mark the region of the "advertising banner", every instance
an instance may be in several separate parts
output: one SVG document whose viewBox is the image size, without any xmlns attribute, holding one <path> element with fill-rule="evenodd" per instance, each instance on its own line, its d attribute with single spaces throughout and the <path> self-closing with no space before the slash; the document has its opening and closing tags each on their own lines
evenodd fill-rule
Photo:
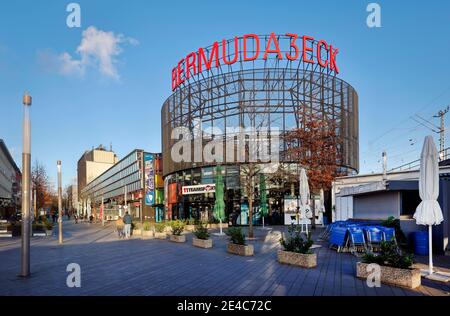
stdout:
<svg viewBox="0 0 450 316">
<path fill-rule="evenodd" d="M 145 184 L 145 204 L 148 205 L 153 205 L 154 203 L 154 192 L 155 188 L 154 169 L 154 159 L 153 155 L 149 153 L 145 153 L 144 156 L 144 162 Z"/>
<path fill-rule="evenodd" d="M 201 185 L 183 186 L 182 189 L 182 194 L 185 195 L 197 194 L 208 193 L 214 193 L 215 191 L 215 184 L 204 184 L 206 185 Z"/>
</svg>

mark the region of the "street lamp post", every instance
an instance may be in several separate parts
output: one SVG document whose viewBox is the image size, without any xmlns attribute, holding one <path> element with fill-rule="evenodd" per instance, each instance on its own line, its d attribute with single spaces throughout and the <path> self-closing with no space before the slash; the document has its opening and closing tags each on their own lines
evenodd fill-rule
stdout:
<svg viewBox="0 0 450 316">
<path fill-rule="evenodd" d="M 36 193 L 36 189 L 34 189 L 33 196 L 33 204 L 34 216 L 36 220 L 38 217 L 37 206 Z"/>
<path fill-rule="evenodd" d="M 101 212 L 102 222 L 102 226 L 106 225 L 105 224 L 105 220 L 104 207 L 104 199 L 103 194 L 102 192 L 101 207 Z"/>
<path fill-rule="evenodd" d="M 23 98 L 24 111 L 23 122 L 23 143 L 22 166 L 22 212 L 21 249 L 21 272 L 20 276 L 27 277 L 30 275 L 30 236 L 31 232 L 30 228 L 31 194 L 30 178 L 31 170 L 31 131 L 30 108 L 32 101 L 31 96 L 26 92 Z"/>
<path fill-rule="evenodd" d="M 57 162 L 58 183 L 58 222 L 59 240 L 59 244 L 63 244 L 62 225 L 62 194 L 61 175 L 61 162 L 59 159 Z"/>
</svg>

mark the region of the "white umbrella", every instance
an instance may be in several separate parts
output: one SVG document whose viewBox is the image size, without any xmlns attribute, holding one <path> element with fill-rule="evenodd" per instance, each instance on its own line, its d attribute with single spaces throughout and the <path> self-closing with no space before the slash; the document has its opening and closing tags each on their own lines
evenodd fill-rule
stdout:
<svg viewBox="0 0 450 316">
<path fill-rule="evenodd" d="M 309 203 L 310 193 L 308 181 L 305 169 L 303 167 L 300 172 L 299 187 L 300 203 L 299 207 L 300 211 L 300 216 L 302 220 L 302 225 L 301 227 L 303 233 L 304 231 L 308 234 L 308 226 L 306 220 L 306 218 L 311 218 L 311 213 Z M 306 230 L 305 231 L 303 227 L 304 224 L 306 228 Z"/>
<path fill-rule="evenodd" d="M 91 213 L 91 202 L 90 198 L 88 198 L 87 203 L 87 212 L 88 218 L 90 217 Z"/>
<path fill-rule="evenodd" d="M 320 191 L 320 197 L 318 213 L 318 222 L 322 224 L 323 224 L 323 213 L 325 213 L 324 196 L 324 192 L 322 188 Z"/>
<path fill-rule="evenodd" d="M 427 136 L 425 139 L 421 155 L 419 182 L 419 193 L 422 201 L 416 210 L 414 217 L 418 225 L 429 225 L 429 275 L 433 274 L 432 247 L 432 225 L 439 225 L 443 220 L 442 210 L 437 200 L 439 193 L 439 179 L 438 152 L 431 136 Z"/>
</svg>

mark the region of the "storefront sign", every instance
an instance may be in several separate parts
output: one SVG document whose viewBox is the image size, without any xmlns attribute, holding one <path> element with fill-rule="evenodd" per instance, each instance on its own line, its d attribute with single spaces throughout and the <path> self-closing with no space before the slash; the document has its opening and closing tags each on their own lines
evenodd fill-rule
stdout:
<svg viewBox="0 0 450 316">
<path fill-rule="evenodd" d="M 214 193 L 215 191 L 215 184 L 205 184 L 207 185 L 203 185 L 183 186 L 182 189 L 182 194 L 184 195 L 197 194 L 210 193 Z"/>
<path fill-rule="evenodd" d="M 154 159 L 153 155 L 149 153 L 145 153 L 144 156 L 144 161 L 145 183 L 145 204 L 148 205 L 153 205 L 154 203 L 154 192 L 155 188 L 154 171 Z"/>
<path fill-rule="evenodd" d="M 177 183 L 172 183 L 168 185 L 168 203 L 171 204 L 177 203 Z"/>
<path fill-rule="evenodd" d="M 271 32 L 270 36 L 261 37 L 256 34 L 246 34 L 241 37 L 236 36 L 232 42 L 225 40 L 214 42 L 209 50 L 209 54 L 202 48 L 190 53 L 184 58 L 182 58 L 172 70 L 172 90 L 174 90 L 192 76 L 197 75 L 212 68 L 217 68 L 221 66 L 231 65 L 237 62 L 242 62 L 253 61 L 259 59 L 265 60 L 270 56 L 275 56 L 278 60 L 299 61 L 308 64 L 316 64 L 337 74 L 340 72 L 336 62 L 336 58 L 339 51 L 330 44 L 323 40 L 317 40 L 313 37 L 304 35 L 302 36 L 292 33 L 287 33 L 283 35 L 277 35 Z M 287 37 L 288 41 L 281 41 L 279 36 Z"/>
</svg>

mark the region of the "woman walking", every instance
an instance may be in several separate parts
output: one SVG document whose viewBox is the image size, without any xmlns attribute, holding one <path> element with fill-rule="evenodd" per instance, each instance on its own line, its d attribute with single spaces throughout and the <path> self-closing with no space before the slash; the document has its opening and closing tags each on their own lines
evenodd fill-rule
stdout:
<svg viewBox="0 0 450 316">
<path fill-rule="evenodd" d="M 116 228 L 118 235 L 119 239 L 123 238 L 124 234 L 124 224 L 123 220 L 119 215 L 118 218 L 115 223 L 116 224 Z"/>
</svg>

